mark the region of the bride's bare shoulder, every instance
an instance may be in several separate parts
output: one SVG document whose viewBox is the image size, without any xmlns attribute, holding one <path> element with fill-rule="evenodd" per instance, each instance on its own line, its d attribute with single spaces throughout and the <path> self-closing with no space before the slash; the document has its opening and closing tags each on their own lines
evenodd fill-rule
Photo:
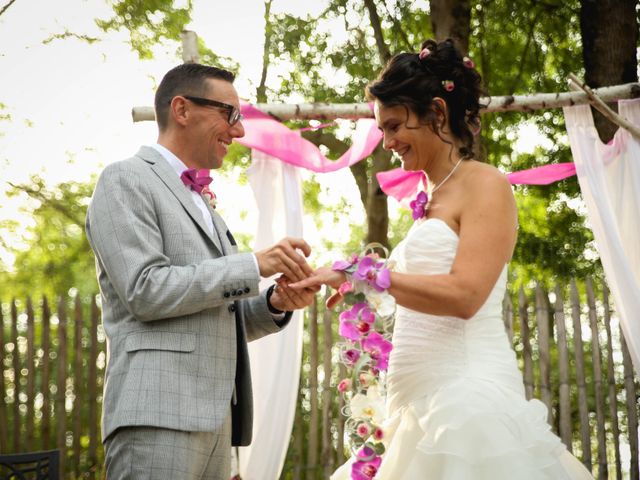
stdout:
<svg viewBox="0 0 640 480">
<path fill-rule="evenodd" d="M 506 175 L 495 167 L 488 164 L 473 160 L 469 160 L 467 166 L 463 180 L 464 184 L 465 190 L 473 195 L 480 193 L 483 195 L 487 195 L 491 196 L 495 195 L 499 196 L 507 194 L 512 197 L 511 185 Z"/>
</svg>

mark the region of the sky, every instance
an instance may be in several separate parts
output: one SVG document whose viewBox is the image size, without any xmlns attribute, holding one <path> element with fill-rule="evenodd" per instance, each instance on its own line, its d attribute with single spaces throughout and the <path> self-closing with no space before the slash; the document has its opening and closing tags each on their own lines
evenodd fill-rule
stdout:
<svg viewBox="0 0 640 480">
<path fill-rule="evenodd" d="M 26 228 L 32 220 L 19 210 L 30 203 L 26 197 L 6 198 L 8 183 L 27 183 L 31 174 L 39 174 L 51 185 L 66 181 L 86 181 L 109 163 L 132 156 L 141 145 L 156 142 L 157 130 L 154 122 L 131 122 L 132 106 L 152 106 L 154 90 L 165 72 L 180 62 L 177 42 L 158 46 L 153 60 L 140 60 L 127 43 L 127 32 L 105 34 L 95 25 L 94 18 L 110 18 L 112 11 L 105 0 L 59 0 L 55 2 L 28 0 L 16 0 L 0 18 L 0 101 L 5 107 L 0 113 L 10 115 L 11 121 L 0 121 L 0 220 L 17 219 Z M 235 85 L 241 98 L 252 100 L 261 75 L 264 22 L 263 0 L 195 0 L 193 14 L 194 22 L 187 27 L 196 32 L 215 53 L 235 59 L 241 66 Z M 321 183 L 326 186 L 324 201 L 345 196 L 358 202 L 356 185 L 347 170 L 321 176 Z M 275 0 L 271 12 L 317 13 L 323 2 L 301 2 L 293 0 Z M 218 183 L 216 192 L 221 201 L 221 214 L 225 213 L 224 200 L 239 196 L 245 200 L 253 198 L 248 186 L 238 189 L 236 185 Z M 238 215 L 225 215 L 232 230 L 251 234 L 253 204 L 246 206 L 249 218 L 243 223 Z M 66 31 L 101 39 L 93 45 L 75 38 L 50 39 Z M 354 208 L 353 217 L 345 220 L 341 230 L 348 239 L 348 222 L 363 222 L 362 208 Z M 0 250 L 0 258 L 7 266 L 12 263 L 12 255 Z M 304 230 L 315 236 L 315 227 L 310 221 Z M 16 246 L 18 238 L 8 238 Z"/>
</svg>

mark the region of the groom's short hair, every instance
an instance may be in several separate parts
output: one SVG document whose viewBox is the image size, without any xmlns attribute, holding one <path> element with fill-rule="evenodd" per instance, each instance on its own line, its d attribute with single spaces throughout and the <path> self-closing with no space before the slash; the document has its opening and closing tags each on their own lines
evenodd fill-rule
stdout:
<svg viewBox="0 0 640 480">
<path fill-rule="evenodd" d="M 168 124 L 168 112 L 171 101 L 176 95 L 182 95 L 205 96 L 206 92 L 206 86 L 205 81 L 210 78 L 215 79 L 221 79 L 232 84 L 235 79 L 235 75 L 231 72 L 221 68 L 194 63 L 188 63 L 179 65 L 168 71 L 163 78 L 156 92 L 154 100 L 156 119 L 160 131 L 165 130 Z"/>
</svg>

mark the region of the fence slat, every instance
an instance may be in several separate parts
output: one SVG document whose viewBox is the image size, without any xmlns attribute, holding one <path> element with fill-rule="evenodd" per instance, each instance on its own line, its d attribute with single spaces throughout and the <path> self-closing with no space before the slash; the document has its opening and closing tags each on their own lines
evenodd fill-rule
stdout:
<svg viewBox="0 0 640 480">
<path fill-rule="evenodd" d="M 621 348 L 623 356 L 624 380 L 624 387 L 626 399 L 626 404 L 628 424 L 628 440 L 631 452 L 630 471 L 630 480 L 640 480 L 640 466 L 638 448 L 639 450 L 638 439 L 638 411 L 636 387 L 634 379 L 634 373 L 631 359 L 622 329 L 620 329 Z"/>
<path fill-rule="evenodd" d="M 5 349 L 6 344 L 5 339 L 5 329 L 4 318 L 2 308 L 2 303 L 0 300 L 0 452 L 8 452 L 8 416 L 7 407 L 5 399 L 6 398 L 5 377 L 4 373 Z"/>
<path fill-rule="evenodd" d="M 532 351 L 530 339 L 530 331 L 528 321 L 528 301 L 523 289 L 521 286 L 519 293 L 519 315 L 521 323 L 521 332 L 523 348 L 524 373 L 523 378 L 525 389 L 526 398 L 530 400 L 533 396 L 533 374 Z"/>
<path fill-rule="evenodd" d="M 620 453 L 620 443 L 619 439 L 620 433 L 619 427 L 616 389 L 615 372 L 613 356 L 613 342 L 610 322 L 611 320 L 610 316 L 609 293 L 606 285 L 603 281 L 603 294 L 604 322 L 607 339 L 607 369 L 608 387 L 609 419 L 614 442 L 614 449 L 616 469 L 616 480 L 622 480 L 622 465 Z"/>
<path fill-rule="evenodd" d="M 60 477 L 65 478 L 67 454 L 66 441 L 66 394 L 67 364 L 67 316 L 65 299 L 60 297 L 58 303 L 58 318 L 59 320 L 57 332 L 58 340 L 58 357 L 56 403 L 56 411 L 55 409 L 57 434 L 56 441 L 57 448 L 60 452 Z"/>
<path fill-rule="evenodd" d="M 19 410 L 20 398 L 20 382 L 21 374 L 20 355 L 18 345 L 18 318 L 16 301 L 14 298 L 11 303 L 12 339 L 13 347 L 12 358 L 14 391 L 13 392 L 13 452 L 21 452 L 21 447 L 20 443 L 21 435 L 20 414 Z"/>
<path fill-rule="evenodd" d="M 302 405 L 301 396 L 299 395 L 296 404 L 296 408 L 293 433 L 293 453 L 292 458 L 293 462 L 292 475 L 292 480 L 302 480 L 302 469 L 304 462 L 304 437 L 305 433 L 304 428 L 304 423 L 302 413 Z M 303 386 L 302 379 L 302 374 L 301 376 L 301 381 L 299 385 L 299 391 L 302 391 Z"/>
<path fill-rule="evenodd" d="M 81 418 L 84 392 L 83 372 L 82 332 L 83 316 L 81 300 L 79 294 L 75 296 L 74 309 L 74 361 L 73 386 L 73 467 L 76 477 L 80 477 L 80 460 L 82 453 L 80 441 L 82 430 Z"/>
<path fill-rule="evenodd" d="M 310 405 L 307 456 L 307 465 L 311 467 L 317 465 L 318 451 L 318 380 L 317 376 L 318 368 L 318 299 L 316 295 L 309 311 L 309 333 L 310 337 L 309 354 L 310 371 L 309 372 L 309 395 Z"/>
<path fill-rule="evenodd" d="M 331 440 L 332 398 L 333 397 L 331 384 L 333 363 L 332 360 L 333 335 L 332 326 L 332 311 L 326 307 L 323 314 L 323 368 L 324 372 L 322 398 L 322 455 L 324 471 L 324 478 L 328 480 L 333 470 L 334 465 L 333 454 L 333 446 Z M 331 296 L 331 290 L 327 286 L 326 299 Z"/>
<path fill-rule="evenodd" d="M 35 323 L 34 312 L 31 298 L 27 297 L 26 305 L 27 315 L 27 341 L 26 360 L 25 362 L 27 373 L 26 404 L 26 451 L 34 451 L 34 420 L 35 416 L 34 412 L 35 396 L 35 366 L 34 362 L 35 352 Z"/>
<path fill-rule="evenodd" d="M 569 452 L 572 452 L 572 424 L 570 398 L 569 377 L 569 358 L 564 311 L 564 301 L 562 288 L 556 284 L 555 295 L 554 319 L 558 338 L 557 342 L 558 352 L 559 376 L 559 432 L 562 440 Z"/>
<path fill-rule="evenodd" d="M 51 448 L 51 425 L 50 427 L 51 411 L 50 382 L 50 353 L 51 349 L 50 332 L 50 325 L 51 313 L 47 298 L 43 294 L 42 301 L 42 372 L 41 389 L 43 401 L 42 406 L 42 431 L 41 450 L 47 450 Z"/>
<path fill-rule="evenodd" d="M 91 317 L 90 340 L 90 355 L 88 367 L 88 377 L 87 381 L 88 385 L 89 413 L 89 450 L 88 455 L 90 471 L 89 479 L 96 479 L 97 459 L 98 427 L 97 382 L 97 376 L 98 339 L 97 334 L 99 319 L 99 312 L 96 301 L 96 295 L 92 295 L 90 312 Z"/>
<path fill-rule="evenodd" d="M 580 322 L 581 310 L 580 301 L 577 286 L 574 278 L 570 284 L 571 312 L 572 316 L 574 335 L 573 333 L 574 352 L 576 364 L 576 383 L 578 391 L 578 402 L 580 422 L 580 430 L 582 454 L 582 461 L 588 470 L 592 471 L 590 431 L 585 380 L 583 347 L 581 321 Z"/>
<path fill-rule="evenodd" d="M 554 427 L 550 381 L 550 342 L 549 319 L 548 297 L 539 284 L 536 287 L 536 320 L 538 331 L 539 368 L 540 376 L 540 391 L 541 399 L 547 407 L 547 422 Z"/>
<path fill-rule="evenodd" d="M 608 469 L 606 451 L 606 438 L 604 420 L 605 404 L 602 387 L 602 365 L 597 320 L 595 297 L 591 278 L 586 278 L 586 288 L 591 332 L 592 350 L 592 363 L 594 379 L 594 385 L 596 408 L 597 440 L 598 466 L 598 479 L 605 480 L 608 478 Z"/>
</svg>

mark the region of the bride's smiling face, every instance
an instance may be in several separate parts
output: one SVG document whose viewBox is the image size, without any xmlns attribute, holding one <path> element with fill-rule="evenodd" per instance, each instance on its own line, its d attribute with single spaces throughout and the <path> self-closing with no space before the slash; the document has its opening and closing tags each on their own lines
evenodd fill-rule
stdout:
<svg viewBox="0 0 640 480">
<path fill-rule="evenodd" d="M 376 99 L 374 106 L 374 112 L 378 127 L 383 132 L 383 145 L 384 149 L 393 151 L 399 155 L 402 160 L 404 170 L 416 171 L 425 169 L 431 164 L 437 153 L 444 143 L 440 137 L 431 129 L 429 125 L 419 121 L 417 115 L 405 106 L 384 106 Z"/>
</svg>

